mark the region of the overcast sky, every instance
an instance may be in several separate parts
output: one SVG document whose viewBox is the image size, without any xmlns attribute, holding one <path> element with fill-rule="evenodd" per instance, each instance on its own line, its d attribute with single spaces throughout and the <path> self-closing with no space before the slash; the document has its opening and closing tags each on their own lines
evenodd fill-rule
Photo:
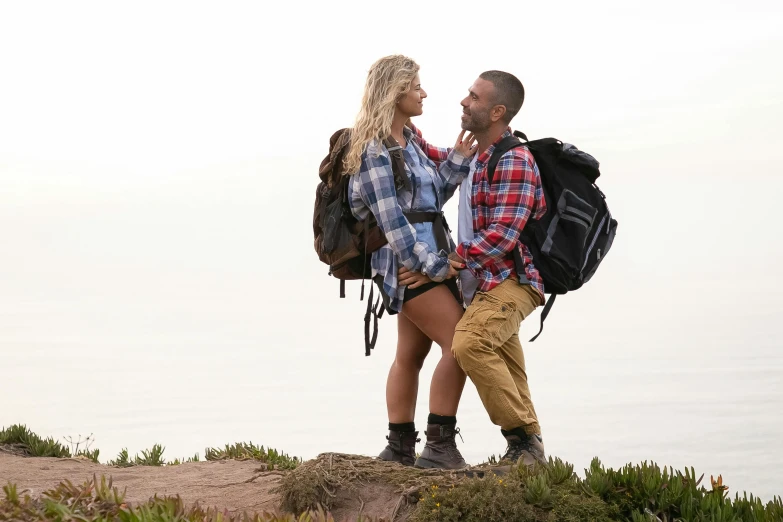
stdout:
<svg viewBox="0 0 783 522">
<path fill-rule="evenodd" d="M 512 125 L 534 137 L 556 136 L 594 154 L 602 164 L 600 184 L 619 223 L 617 242 L 594 281 L 570 300 L 585 317 L 595 296 L 644 325 L 650 313 L 681 320 L 684 305 L 691 315 L 757 315 L 780 303 L 780 284 L 774 273 L 783 252 L 777 228 L 777 196 L 783 187 L 778 157 L 781 134 L 781 3 L 771 2 L 681 2 L 642 7 L 630 2 L 564 2 L 548 8 L 537 2 L 482 4 L 453 2 L 386 5 L 355 3 L 198 3 L 13 3 L 0 7 L 0 179 L 4 241 L 0 244 L 2 303 L 15 310 L 22 301 L 51 304 L 76 297 L 163 306 L 168 295 L 209 296 L 254 289 L 234 304 L 241 310 L 271 306 L 263 319 L 276 329 L 293 319 L 275 300 L 306 299 L 322 308 L 308 320 L 330 322 L 351 304 L 334 300 L 333 285 L 313 253 L 310 226 L 317 169 L 333 130 L 353 123 L 368 67 L 379 57 L 400 51 L 420 62 L 422 83 L 430 95 L 418 124 L 432 142 L 451 145 L 459 129 L 459 101 L 480 71 L 497 67 L 517 74 L 528 89 L 525 105 Z M 18 332 L 14 326 L 0 334 L 14 339 Z M 590 322 L 609 327 L 611 322 L 591 317 Z"/>
</svg>

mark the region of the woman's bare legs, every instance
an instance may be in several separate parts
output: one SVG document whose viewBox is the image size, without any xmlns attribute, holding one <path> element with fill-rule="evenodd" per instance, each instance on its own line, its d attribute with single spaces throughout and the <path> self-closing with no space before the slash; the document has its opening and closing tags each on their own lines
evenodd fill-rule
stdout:
<svg viewBox="0 0 783 522">
<path fill-rule="evenodd" d="M 398 338 L 396 356 L 388 374 L 386 390 L 386 398 L 389 423 L 405 423 L 414 422 L 415 411 L 420 371 L 433 342 L 414 324 L 403 314 L 397 314 Z"/>
<path fill-rule="evenodd" d="M 395 359 L 389 371 L 387 381 L 386 394 L 389 428 L 388 444 L 379 456 L 382 460 L 399 462 L 410 467 L 415 464 L 416 454 L 415 446 L 419 439 L 414 422 L 420 370 L 432 344 L 431 340 L 425 335 L 403 314 L 397 314 L 398 334 L 398 343 Z"/>
<path fill-rule="evenodd" d="M 463 310 L 449 290 L 441 284 L 405 303 L 398 316 L 398 344 L 395 360 L 389 372 L 386 391 L 390 433 L 388 439 L 389 443 L 379 457 L 384 460 L 392 460 L 415 466 L 458 469 L 467 465 L 456 447 L 456 414 L 466 378 L 450 351 L 456 325 L 462 315 Z M 441 348 L 441 357 L 433 376 L 430 389 L 430 414 L 428 418 L 427 443 L 419 459 L 415 460 L 415 445 L 418 440 L 414 422 L 420 370 L 434 340 Z"/>
<path fill-rule="evenodd" d="M 390 423 L 405 423 L 414 421 L 420 371 L 434 341 L 441 347 L 441 357 L 433 375 L 430 390 L 430 413 L 446 416 L 456 415 L 466 377 L 451 353 L 451 344 L 456 326 L 464 311 L 445 286 L 438 286 L 403 304 L 402 313 L 398 314 L 398 340 L 396 356 L 388 374 L 386 392 L 388 417 Z"/>
<path fill-rule="evenodd" d="M 404 303 L 401 314 L 407 318 L 425 338 L 430 339 L 441 347 L 441 357 L 433 376 L 430 389 L 430 413 L 445 416 L 455 416 L 466 380 L 466 376 L 457 363 L 451 352 L 452 342 L 456 326 L 463 314 L 463 309 L 445 285 L 439 285 L 413 299 Z"/>
</svg>

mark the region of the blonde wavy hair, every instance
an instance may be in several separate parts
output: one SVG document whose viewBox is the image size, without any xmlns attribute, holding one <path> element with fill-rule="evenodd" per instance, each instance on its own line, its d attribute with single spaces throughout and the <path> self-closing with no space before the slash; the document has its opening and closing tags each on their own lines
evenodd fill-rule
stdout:
<svg viewBox="0 0 783 522">
<path fill-rule="evenodd" d="M 375 139 L 381 141 L 390 135 L 397 101 L 410 89 L 412 82 L 419 70 L 419 65 L 412 59 L 402 55 L 390 55 L 377 60 L 369 70 L 365 86 L 361 107 L 351 132 L 351 143 L 344 160 L 343 173 L 349 175 L 357 173 L 360 168 L 362 154 L 369 142 Z"/>
</svg>

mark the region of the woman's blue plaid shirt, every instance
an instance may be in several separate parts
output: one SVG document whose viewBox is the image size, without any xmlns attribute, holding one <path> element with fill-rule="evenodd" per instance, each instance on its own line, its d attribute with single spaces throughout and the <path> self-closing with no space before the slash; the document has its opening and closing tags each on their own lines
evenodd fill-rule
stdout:
<svg viewBox="0 0 783 522">
<path fill-rule="evenodd" d="M 371 141 L 363 154 L 360 171 L 354 175 L 349 186 L 349 204 L 353 214 L 358 220 L 364 220 L 372 213 L 389 243 L 373 253 L 371 261 L 373 278 L 378 274 L 382 275 L 384 292 L 390 297 L 389 308 L 398 313 L 402 306 L 405 287 L 398 287 L 397 273 L 400 263 L 409 270 L 424 273 L 435 281 L 442 281 L 448 273 L 449 265 L 447 258 L 449 252 L 432 250 L 425 242 L 417 241 L 415 229 L 408 221 L 403 212 L 420 210 L 414 205 L 412 192 L 404 189 L 396 190 L 390 156 L 385 146 L 376 141 Z M 452 149 L 439 148 L 429 145 L 422 137 L 418 129 L 411 130 L 406 127 L 404 131 L 405 139 L 412 141 L 424 165 L 431 170 L 438 198 L 439 211 L 453 195 L 469 171 L 470 158 L 466 158 Z M 449 234 L 450 251 L 457 248 Z M 410 169 L 406 164 L 406 175 L 410 178 Z"/>
</svg>

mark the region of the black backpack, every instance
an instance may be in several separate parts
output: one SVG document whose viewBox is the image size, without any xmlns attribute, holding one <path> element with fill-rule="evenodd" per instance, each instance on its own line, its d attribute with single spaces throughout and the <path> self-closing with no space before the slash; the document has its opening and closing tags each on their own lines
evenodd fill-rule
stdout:
<svg viewBox="0 0 783 522">
<path fill-rule="evenodd" d="M 577 290 L 591 279 L 612 245 L 618 224 L 611 214 L 605 200 L 605 196 L 595 183 L 600 174 L 598 161 L 590 155 L 555 138 L 547 138 L 529 141 L 524 133 L 515 131 L 513 136 L 506 137 L 497 145 L 488 163 L 488 181 L 492 183 L 495 169 L 503 154 L 516 147 L 524 145 L 531 151 L 540 172 L 547 210 L 539 220 L 529 220 L 521 232 L 520 239 L 529 249 L 533 258 L 533 263 L 541 275 L 546 293 L 550 295 L 541 314 L 541 330 L 529 341 L 533 341 L 542 333 L 544 321 L 549 313 L 557 295 Z M 523 274 L 522 258 L 515 248 L 514 257 L 517 273 Z M 519 138 L 525 139 L 525 143 L 520 142 Z"/>
</svg>

